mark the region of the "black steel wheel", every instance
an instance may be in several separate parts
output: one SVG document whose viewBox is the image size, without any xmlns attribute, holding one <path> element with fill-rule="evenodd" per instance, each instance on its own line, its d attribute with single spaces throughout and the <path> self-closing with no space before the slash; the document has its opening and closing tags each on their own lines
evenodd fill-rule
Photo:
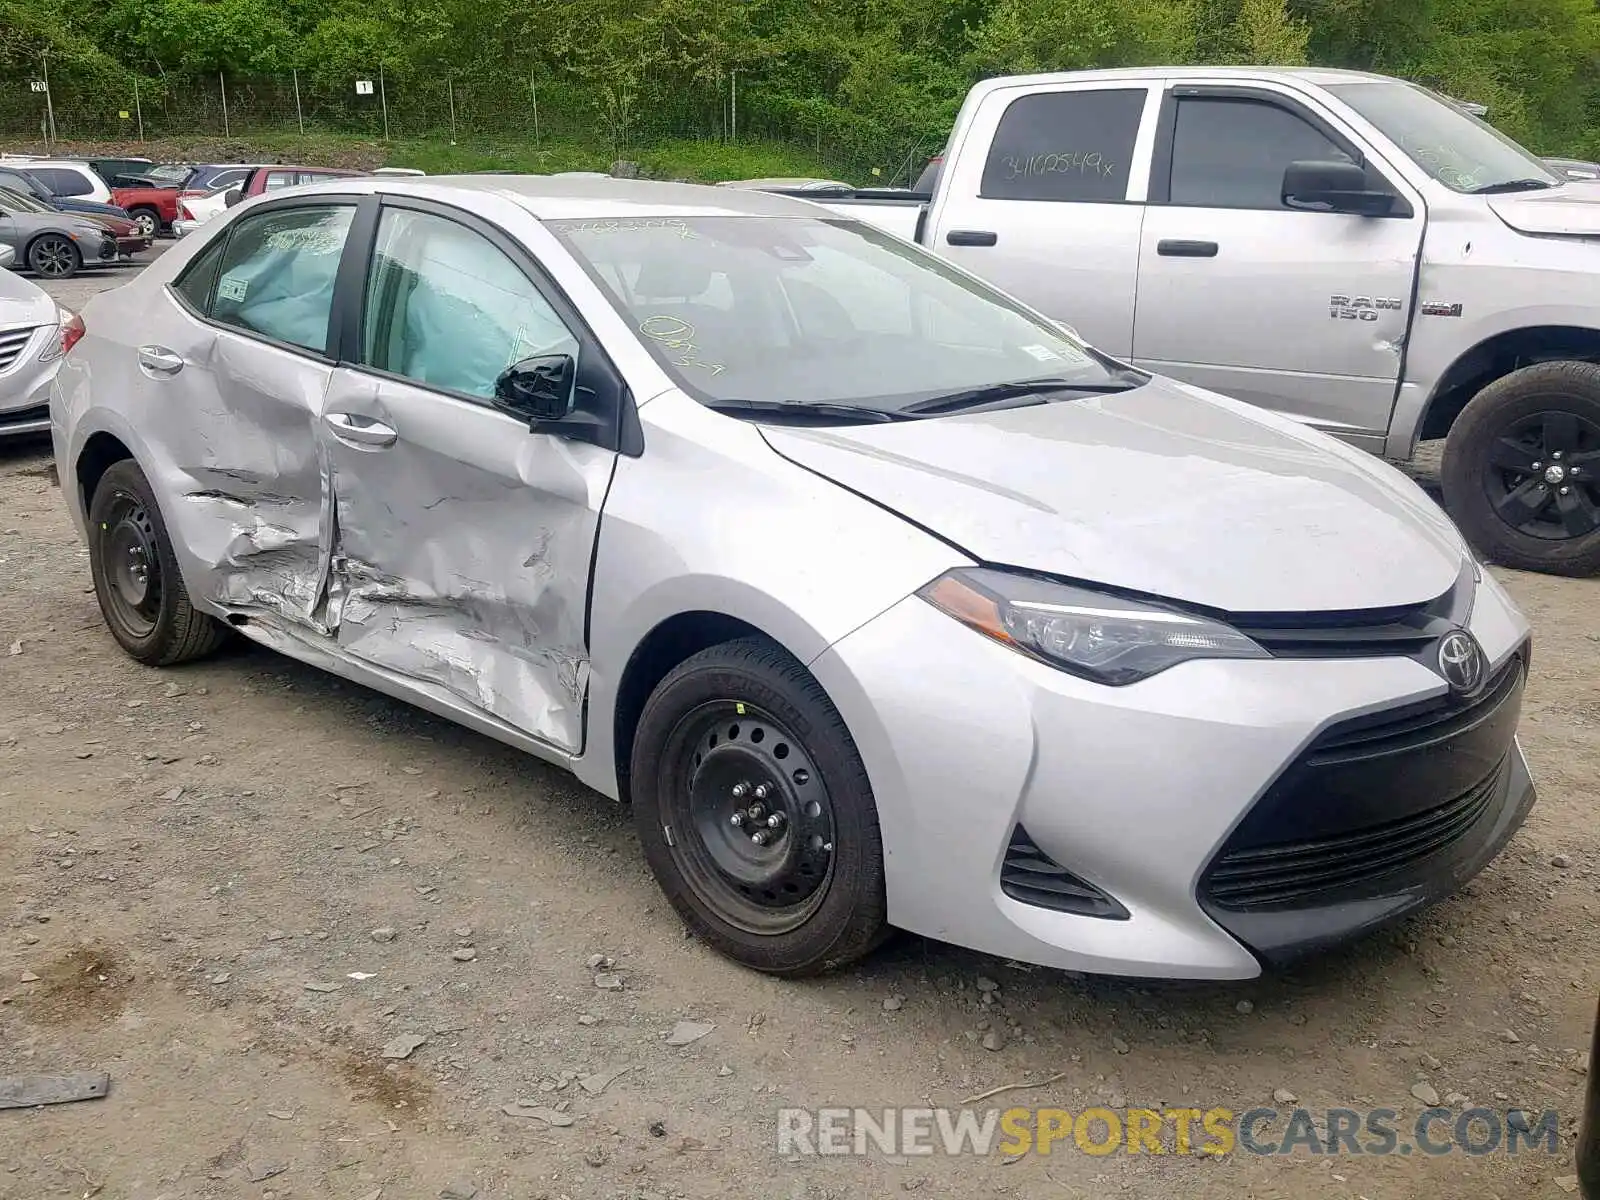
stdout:
<svg viewBox="0 0 1600 1200">
<path fill-rule="evenodd" d="M 96 596 L 109 631 L 128 654 L 149 665 L 171 665 L 208 654 L 227 639 L 227 627 L 191 606 L 151 486 L 132 460 L 113 463 L 98 483 L 89 505 L 89 555 Z"/>
<path fill-rule="evenodd" d="M 661 682 L 645 705 L 633 742 L 631 784 L 636 823 L 650 866 L 671 902 L 694 931 L 729 957 L 754 968 L 783 976 L 825 971 L 866 954 L 887 935 L 881 840 L 869 784 L 853 741 L 822 689 L 798 662 L 771 643 L 750 638 L 710 648 L 682 663 Z"/>
<path fill-rule="evenodd" d="M 33 240 L 28 249 L 28 266 L 36 274 L 44 278 L 61 279 L 75 275 L 82 265 L 82 256 L 76 245 L 66 236 L 55 234 L 45 234 Z"/>
<path fill-rule="evenodd" d="M 1569 575 L 1587 575 L 1600 571 L 1600 365 L 1577 362 L 1553 362 L 1521 369 L 1484 389 L 1460 415 L 1446 445 L 1443 480 L 1447 506 L 1469 539 L 1496 562 L 1523 569 Z"/>
</svg>

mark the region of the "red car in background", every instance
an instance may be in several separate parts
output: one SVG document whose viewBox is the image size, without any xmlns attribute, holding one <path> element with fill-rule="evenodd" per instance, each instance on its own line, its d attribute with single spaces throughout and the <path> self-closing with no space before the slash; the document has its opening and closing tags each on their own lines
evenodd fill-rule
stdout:
<svg viewBox="0 0 1600 1200">
<path fill-rule="evenodd" d="M 169 229 L 178 216 L 178 187 L 133 186 L 111 188 L 112 203 L 126 210 L 130 218 L 146 237 L 152 238 L 162 230 Z"/>
<path fill-rule="evenodd" d="M 331 178 L 365 175 L 369 172 L 346 169 L 276 164 L 254 168 L 241 185 L 228 193 L 226 201 L 229 208 L 245 199 L 288 187 L 312 183 Z"/>
</svg>

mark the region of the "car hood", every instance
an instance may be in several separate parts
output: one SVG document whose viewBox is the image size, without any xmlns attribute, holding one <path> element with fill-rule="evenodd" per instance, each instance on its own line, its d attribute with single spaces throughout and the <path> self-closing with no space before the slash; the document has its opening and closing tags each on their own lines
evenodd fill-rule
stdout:
<svg viewBox="0 0 1600 1200">
<path fill-rule="evenodd" d="M 1069 577 L 1234 613 L 1345 611 L 1423 603 L 1445 594 L 1457 581 L 1467 550 L 1448 518 L 1415 484 L 1377 460 L 1287 420 L 1172 381 L 1159 380 L 1125 393 L 897 423 L 825 428 L 762 425 L 762 433 L 777 453 L 926 527 L 980 561 Z"/>
<path fill-rule="evenodd" d="M 1571 181 L 1560 187 L 1538 192 L 1520 193 L 1488 198 L 1491 210 L 1510 227 L 1521 232 L 1544 235 L 1584 237 L 1600 236 L 1600 181 Z"/>
<path fill-rule="evenodd" d="M 9 270 L 0 270 L 0 329 L 56 324 L 57 318 L 57 306 L 44 289 Z"/>
</svg>

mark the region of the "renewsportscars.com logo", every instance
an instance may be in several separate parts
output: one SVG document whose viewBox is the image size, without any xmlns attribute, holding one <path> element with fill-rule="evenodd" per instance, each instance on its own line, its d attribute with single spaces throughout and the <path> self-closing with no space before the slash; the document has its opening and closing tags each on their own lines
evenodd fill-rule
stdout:
<svg viewBox="0 0 1600 1200">
<path fill-rule="evenodd" d="M 973 1156 L 1069 1153 L 1221 1156 L 1241 1152 L 1264 1156 L 1315 1155 L 1422 1155 L 1518 1153 L 1523 1150 L 1560 1154 L 1557 1111 L 1427 1108 L 1408 1121 L 1391 1108 L 1307 1110 L 1201 1108 L 1111 1108 L 1096 1106 L 1083 1109 L 857 1108 L 779 1109 L 776 1148 L 782 1156 Z"/>
</svg>

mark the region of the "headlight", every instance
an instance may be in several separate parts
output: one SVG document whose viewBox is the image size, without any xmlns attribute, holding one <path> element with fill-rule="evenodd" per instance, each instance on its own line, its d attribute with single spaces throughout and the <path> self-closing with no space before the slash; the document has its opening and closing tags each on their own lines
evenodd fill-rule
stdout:
<svg viewBox="0 0 1600 1200">
<path fill-rule="evenodd" d="M 951 571 L 924 587 L 918 594 L 937 608 L 988 637 L 1046 663 L 1095 682 L 1115 686 L 1130 684 L 1191 659 L 1262 659 L 1271 655 L 1248 637 L 1219 622 L 1142 601 L 1132 601 L 1071 586 L 990 569 L 973 568 Z"/>
</svg>

